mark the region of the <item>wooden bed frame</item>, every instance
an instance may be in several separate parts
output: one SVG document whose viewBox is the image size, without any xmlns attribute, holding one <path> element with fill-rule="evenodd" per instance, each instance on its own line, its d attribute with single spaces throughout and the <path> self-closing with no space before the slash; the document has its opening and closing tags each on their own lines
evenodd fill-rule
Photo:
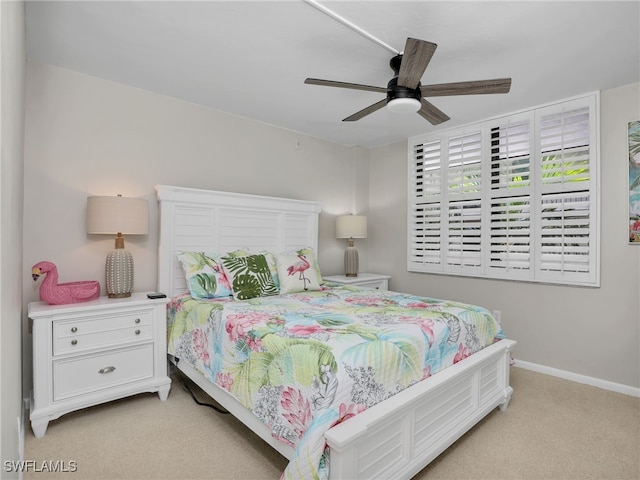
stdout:
<svg viewBox="0 0 640 480">
<path fill-rule="evenodd" d="M 374 406 L 329 430 L 325 435 L 330 451 L 330 479 L 411 478 L 496 407 L 506 410 L 513 390 L 509 385 L 510 352 L 516 342 L 509 340 L 501 340 L 452 366 Z M 158 279 L 158 291 L 174 296 L 187 291 L 184 275 L 176 256 L 178 251 L 206 251 L 223 253 L 241 248 L 279 252 L 310 246 L 317 252 L 318 222 L 321 206 L 315 202 L 167 186 L 156 186 L 160 209 L 160 229 Z M 202 374 L 186 363 L 169 358 L 176 367 L 265 441 L 289 460 L 293 457 L 293 449 L 272 437 L 269 429 L 225 390 L 207 380 Z"/>
</svg>

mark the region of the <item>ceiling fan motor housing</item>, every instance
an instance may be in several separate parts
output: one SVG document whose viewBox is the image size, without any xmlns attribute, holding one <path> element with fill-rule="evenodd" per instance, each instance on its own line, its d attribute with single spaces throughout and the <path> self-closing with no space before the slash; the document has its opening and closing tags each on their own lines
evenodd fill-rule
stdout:
<svg viewBox="0 0 640 480">
<path fill-rule="evenodd" d="M 387 89 L 387 102 L 399 98 L 413 98 L 419 101 L 422 97 L 421 92 L 419 86 L 415 89 L 410 88 L 401 86 L 397 84 L 397 75 L 388 82 Z"/>
<path fill-rule="evenodd" d="M 403 86 L 397 84 L 400 67 L 402 61 L 403 55 L 399 54 L 391 58 L 390 62 L 390 66 L 394 72 L 394 77 L 388 82 L 387 89 L 387 102 L 399 98 L 413 98 L 420 101 L 421 97 L 420 84 L 414 89 Z"/>
</svg>

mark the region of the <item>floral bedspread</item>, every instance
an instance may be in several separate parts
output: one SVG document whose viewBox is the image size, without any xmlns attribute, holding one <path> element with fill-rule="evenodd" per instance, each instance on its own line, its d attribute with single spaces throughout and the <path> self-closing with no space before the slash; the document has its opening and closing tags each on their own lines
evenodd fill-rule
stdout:
<svg viewBox="0 0 640 480">
<path fill-rule="evenodd" d="M 295 455 L 283 474 L 283 478 L 328 478 L 328 462 L 324 434 L 332 426 L 457 362 L 503 337 L 502 331 L 489 312 L 480 307 L 455 302 L 350 286 L 333 286 L 317 291 L 264 297 L 243 301 L 231 300 L 196 300 L 187 295 L 174 298 L 169 307 L 168 353 L 191 364 L 209 379 L 228 391 L 270 428 L 273 436 L 295 447 Z"/>
</svg>

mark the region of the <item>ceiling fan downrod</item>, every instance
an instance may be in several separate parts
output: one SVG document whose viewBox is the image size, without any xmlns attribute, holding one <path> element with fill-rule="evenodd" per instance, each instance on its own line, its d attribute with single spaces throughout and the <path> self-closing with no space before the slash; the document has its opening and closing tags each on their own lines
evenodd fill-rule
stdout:
<svg viewBox="0 0 640 480">
<path fill-rule="evenodd" d="M 397 50 L 365 31 L 350 21 L 332 11 L 326 7 L 320 4 L 315 0 L 302 0 L 306 3 L 314 7 L 325 14 L 343 24 L 357 33 L 374 42 L 386 49 L 395 54 L 400 54 Z"/>
</svg>

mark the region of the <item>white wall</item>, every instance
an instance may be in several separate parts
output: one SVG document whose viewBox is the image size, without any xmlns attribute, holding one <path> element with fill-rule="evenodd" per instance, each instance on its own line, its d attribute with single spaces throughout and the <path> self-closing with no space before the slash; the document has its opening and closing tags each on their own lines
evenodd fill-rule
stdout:
<svg viewBox="0 0 640 480">
<path fill-rule="evenodd" d="M 6 471 L 4 461 L 17 461 L 23 455 L 21 442 L 22 416 L 21 341 L 22 331 L 22 239 L 23 175 L 22 162 L 24 123 L 25 31 L 24 2 L 0 2 L 0 109 L 1 113 L 0 132 L 0 315 L 0 458 L 3 462 L 1 478 L 18 478 L 17 471 Z"/>
<path fill-rule="evenodd" d="M 518 341 L 515 356 L 520 360 L 636 388 L 640 387 L 640 246 L 628 244 L 628 177 L 627 122 L 640 119 L 640 83 L 601 92 L 601 226 L 601 287 L 596 289 L 545 285 L 406 272 L 407 142 L 376 149 L 370 152 L 370 217 L 371 230 L 368 242 L 371 270 L 392 275 L 391 289 L 443 298 L 452 298 L 484 306 L 490 310 L 501 311 L 503 324 L 508 337 Z"/>
<path fill-rule="evenodd" d="M 89 279 L 104 280 L 103 260 L 114 243 L 112 237 L 88 236 L 85 231 L 86 196 L 121 194 L 150 200 L 150 235 L 143 237 L 127 236 L 125 245 L 133 253 L 136 264 L 135 289 L 140 290 L 155 289 L 157 244 L 157 210 L 154 185 L 165 184 L 313 200 L 323 203 L 320 230 L 320 264 L 327 272 L 338 273 L 341 269 L 342 244 L 334 236 L 334 216 L 364 207 L 361 192 L 356 192 L 358 170 L 366 163 L 366 151 L 359 148 L 347 148 L 156 94 L 54 67 L 29 63 L 27 73 L 27 104 L 25 164 L 25 263 L 28 267 L 40 260 L 50 260 L 57 264 L 62 281 Z M 37 300 L 37 288 L 25 273 L 25 301 Z"/>
<path fill-rule="evenodd" d="M 366 150 L 341 146 L 149 92 L 47 65 L 27 63 L 27 97 L 24 194 L 24 303 L 39 300 L 38 287 L 30 277 L 30 267 L 43 259 L 57 264 L 61 282 L 83 280 L 100 280 L 104 291 L 104 264 L 107 252 L 114 247 L 114 238 L 85 234 L 86 197 L 92 195 L 122 195 L 149 199 L 150 221 L 149 236 L 126 236 L 126 247 L 135 257 L 135 291 L 156 290 L 158 237 L 157 208 L 154 185 L 164 184 L 320 201 L 324 208 L 320 217 L 319 262 L 324 274 L 334 274 L 343 272 L 344 242 L 335 239 L 335 215 L 364 211 L 368 200 Z M 30 337 L 25 339 L 25 375 L 30 385 Z M 366 269 L 366 253 L 361 260 Z M 365 240 L 359 245 L 365 250 Z"/>
</svg>

